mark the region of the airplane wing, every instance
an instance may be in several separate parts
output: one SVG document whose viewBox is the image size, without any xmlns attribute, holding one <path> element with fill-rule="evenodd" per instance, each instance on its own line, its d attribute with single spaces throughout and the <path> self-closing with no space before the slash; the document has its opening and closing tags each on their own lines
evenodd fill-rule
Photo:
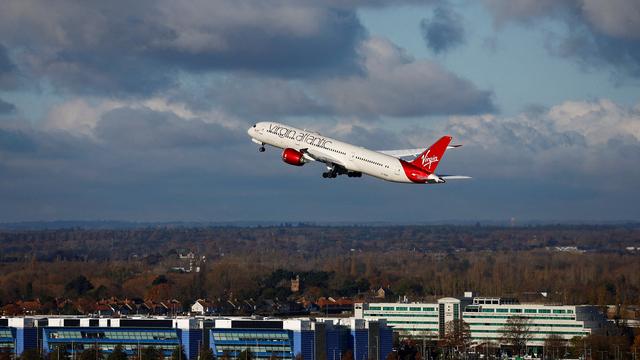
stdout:
<svg viewBox="0 0 640 360">
<path fill-rule="evenodd" d="M 395 157 L 399 158 L 408 157 L 414 157 L 424 152 L 426 150 L 423 148 L 416 148 L 414 149 L 389 150 L 378 150 L 378 152 Z M 460 147 L 463 145 L 449 145 L 448 144 L 447 149 L 451 149 Z"/>
<path fill-rule="evenodd" d="M 319 161 L 328 164 L 332 164 L 341 166 L 346 168 L 345 164 L 341 161 L 329 155 L 323 154 L 316 152 L 312 149 L 305 148 L 300 150 L 304 156 L 309 158 L 309 160 L 315 161 Z"/>
</svg>

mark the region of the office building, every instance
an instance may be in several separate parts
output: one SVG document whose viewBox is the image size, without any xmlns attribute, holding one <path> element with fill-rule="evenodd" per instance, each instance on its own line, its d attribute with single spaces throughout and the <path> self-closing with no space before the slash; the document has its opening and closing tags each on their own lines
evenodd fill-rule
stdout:
<svg viewBox="0 0 640 360">
<path fill-rule="evenodd" d="M 23 317 L 0 318 L 0 351 L 21 355 L 26 349 L 38 349 L 44 354 L 61 351 L 76 355 L 86 350 L 97 349 L 106 356 L 120 344 L 129 357 L 137 355 L 150 346 L 160 350 L 165 358 L 169 358 L 175 349 L 182 346 L 187 360 L 197 360 L 201 347 L 210 347 L 218 359 L 226 354 L 236 359 L 242 351 L 250 351 L 255 359 L 294 359 L 300 355 L 307 360 L 340 359 L 349 352 L 357 359 L 385 359 L 392 348 L 392 330 L 382 321 L 368 321 L 361 319 L 312 319 L 306 318 L 292 319 L 222 317 L 188 317 L 170 318 L 166 317 L 96 318 L 65 316 L 31 316 Z"/>
<path fill-rule="evenodd" d="M 31 349 L 36 349 L 38 345 L 38 339 L 37 332 L 33 325 L 34 324 L 34 320 L 30 318 L 0 318 L 0 352 L 14 353 L 21 354 L 24 350 Z"/>
<path fill-rule="evenodd" d="M 492 343 L 500 344 L 504 333 L 508 331 L 507 321 L 516 318 L 526 322 L 530 338 L 528 346 L 542 346 L 547 338 L 552 335 L 557 335 L 566 340 L 576 337 L 586 336 L 603 328 L 605 324 L 604 317 L 595 306 L 578 305 L 519 304 L 516 299 L 471 297 L 460 298 L 442 298 L 433 303 L 358 303 L 354 306 L 356 318 L 370 321 L 385 319 L 390 327 L 401 336 L 435 340 L 444 338 L 448 323 L 454 320 L 462 320 L 469 325 L 472 341 L 476 344 Z"/>
</svg>

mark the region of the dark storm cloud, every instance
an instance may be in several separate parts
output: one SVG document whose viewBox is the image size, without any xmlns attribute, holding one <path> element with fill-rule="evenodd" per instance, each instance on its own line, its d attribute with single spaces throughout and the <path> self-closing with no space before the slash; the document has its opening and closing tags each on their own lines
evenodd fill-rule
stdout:
<svg viewBox="0 0 640 360">
<path fill-rule="evenodd" d="M 5 101 L 4 100 L 0 98 L 0 115 L 6 114 L 10 114 L 14 112 L 15 112 L 16 108 L 15 105 Z"/>
<path fill-rule="evenodd" d="M 259 1 L 194 1 L 177 3 L 169 1 L 97 1 L 81 2 L 61 0 L 51 3 L 34 0 L 6 3 L 0 15 L 0 39 L 7 47 L 21 47 L 21 66 L 35 77 L 50 78 L 57 87 L 76 92 L 105 92 L 110 94 L 131 93 L 147 94 L 173 85 L 177 71 L 239 70 L 297 77 L 310 77 L 326 74 L 352 73 L 357 70 L 356 47 L 366 34 L 353 8 L 345 7 L 338 9 L 320 3 L 279 0 L 267 2 Z M 55 11 L 43 11 L 53 6 Z"/>
<path fill-rule="evenodd" d="M 11 89 L 15 87 L 16 83 L 16 67 L 10 57 L 8 49 L 0 42 L 0 90 Z M 0 113 L 2 112 L 0 109 Z"/>
<path fill-rule="evenodd" d="M 615 79 L 623 82 L 626 76 L 640 78 L 640 40 L 621 38 L 616 38 L 597 33 L 592 32 L 587 29 L 575 30 L 567 36 L 550 42 L 549 47 L 552 52 L 559 55 L 571 58 L 588 68 L 596 66 L 608 66 L 612 67 L 614 71 Z"/>
<path fill-rule="evenodd" d="M 422 35 L 426 43 L 427 47 L 431 49 L 435 54 L 446 52 L 452 48 L 461 45 L 464 41 L 465 35 L 462 17 L 450 8 L 446 7 L 437 7 L 433 12 L 432 18 L 428 19 L 423 19 L 420 24 Z"/>
<path fill-rule="evenodd" d="M 498 24 L 513 21 L 532 25 L 541 19 L 549 18 L 562 21 L 567 30 L 551 38 L 549 46 L 553 53 L 573 59 L 583 65 L 590 67 L 608 66 L 613 72 L 617 80 L 624 81 L 626 77 L 640 78 L 640 3 L 636 0 L 614 0 L 610 1 L 590 0 L 484 0 L 494 15 Z"/>
<path fill-rule="evenodd" d="M 12 71 L 13 70 L 15 66 L 12 62 L 9 56 L 7 48 L 2 44 L 0 42 L 0 75 L 5 74 Z"/>
<path fill-rule="evenodd" d="M 477 88 L 472 82 L 455 74 L 433 61 L 416 59 L 385 38 L 371 37 L 361 43 L 357 49 L 361 71 L 356 74 L 322 79 L 307 79 L 303 84 L 300 80 L 236 75 L 214 80 L 212 85 L 195 92 L 176 91 L 172 98 L 176 101 L 184 101 L 196 109 L 209 109 L 219 106 L 227 112 L 254 119 L 262 119 L 274 117 L 310 115 L 316 116 L 321 115 L 358 116 L 373 121 L 381 116 L 402 117 L 449 114 L 474 114 L 494 112 L 496 108 L 492 92 Z"/>
</svg>

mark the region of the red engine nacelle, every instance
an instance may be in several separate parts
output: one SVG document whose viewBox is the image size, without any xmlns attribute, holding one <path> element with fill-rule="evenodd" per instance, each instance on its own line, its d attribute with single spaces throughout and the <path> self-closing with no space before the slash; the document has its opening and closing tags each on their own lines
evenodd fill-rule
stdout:
<svg viewBox="0 0 640 360">
<path fill-rule="evenodd" d="M 288 148 L 287 148 L 283 151 L 282 155 L 282 159 L 285 163 L 296 166 L 302 166 L 306 162 L 302 153 L 294 149 Z"/>
</svg>

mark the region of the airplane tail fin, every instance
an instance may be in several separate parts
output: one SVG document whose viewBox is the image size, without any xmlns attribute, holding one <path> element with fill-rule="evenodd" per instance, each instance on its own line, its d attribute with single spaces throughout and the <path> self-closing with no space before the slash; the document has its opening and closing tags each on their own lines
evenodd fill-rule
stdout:
<svg viewBox="0 0 640 360">
<path fill-rule="evenodd" d="M 414 165 L 430 173 L 433 173 L 438 165 L 444 154 L 452 138 L 451 136 L 443 136 L 431 146 L 422 153 L 411 162 Z"/>
</svg>

